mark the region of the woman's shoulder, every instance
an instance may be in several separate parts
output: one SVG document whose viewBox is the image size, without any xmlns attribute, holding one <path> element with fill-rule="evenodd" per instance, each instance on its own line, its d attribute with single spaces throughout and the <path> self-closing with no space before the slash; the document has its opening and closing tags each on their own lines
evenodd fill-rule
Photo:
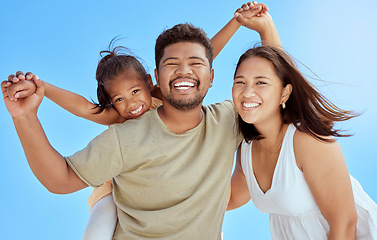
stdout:
<svg viewBox="0 0 377 240">
<path fill-rule="evenodd" d="M 312 162 L 314 161 L 318 163 L 322 161 L 327 161 L 327 159 L 338 156 L 338 155 L 342 155 L 340 146 L 338 142 L 336 141 L 334 137 L 330 136 L 320 136 L 329 141 L 324 141 L 316 138 L 312 135 L 308 133 L 304 132 L 300 130 L 296 130 L 293 139 L 293 148 L 297 163 L 301 170 L 303 166 L 307 161 Z"/>
</svg>

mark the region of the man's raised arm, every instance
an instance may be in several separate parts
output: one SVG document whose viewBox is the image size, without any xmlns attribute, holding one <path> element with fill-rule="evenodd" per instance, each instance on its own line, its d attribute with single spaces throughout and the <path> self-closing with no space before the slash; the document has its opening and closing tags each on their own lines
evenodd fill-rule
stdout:
<svg viewBox="0 0 377 240">
<path fill-rule="evenodd" d="M 281 47 L 281 42 L 277 30 L 272 18 L 268 12 L 269 11 L 268 7 L 264 4 L 261 3 L 257 4 L 254 0 L 254 8 L 250 8 L 248 5 L 244 5 L 235 12 L 235 17 L 239 23 L 248 28 L 257 31 L 260 35 L 262 44 L 272 45 L 276 46 Z M 254 11 L 255 7 L 259 10 L 259 14 L 255 14 Z"/>
<path fill-rule="evenodd" d="M 26 98 L 15 101 L 10 100 L 6 91 L 7 81 L 2 82 L 1 86 L 6 107 L 11 115 L 18 135 L 22 145 L 30 167 L 34 174 L 43 185 L 51 192 L 61 194 L 69 193 L 77 191 L 88 186 L 73 172 L 73 171 L 68 165 L 65 160 L 50 144 L 37 117 L 37 110 L 43 98 L 44 92 L 44 87 L 42 81 L 36 76 L 33 77 L 37 88 L 36 92 L 32 95 Z M 7 78 L 10 82 L 15 76 L 16 78 L 24 74 L 20 71 L 16 73 L 17 76 L 11 75 Z"/>
</svg>

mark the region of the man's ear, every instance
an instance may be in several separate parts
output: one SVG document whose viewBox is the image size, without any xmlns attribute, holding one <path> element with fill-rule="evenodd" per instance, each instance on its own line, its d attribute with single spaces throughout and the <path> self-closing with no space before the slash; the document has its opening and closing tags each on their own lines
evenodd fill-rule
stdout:
<svg viewBox="0 0 377 240">
<path fill-rule="evenodd" d="M 154 71 L 154 73 L 156 81 L 156 86 L 159 87 L 161 87 L 159 85 L 158 72 L 157 67 Z"/>
<path fill-rule="evenodd" d="M 210 86 L 208 87 L 212 87 L 214 78 L 214 70 L 213 67 L 210 71 Z"/>
</svg>

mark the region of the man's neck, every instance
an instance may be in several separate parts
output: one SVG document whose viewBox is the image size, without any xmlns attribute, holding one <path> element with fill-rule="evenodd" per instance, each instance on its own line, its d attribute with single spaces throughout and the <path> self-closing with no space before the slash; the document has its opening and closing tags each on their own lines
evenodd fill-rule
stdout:
<svg viewBox="0 0 377 240">
<path fill-rule="evenodd" d="M 179 110 L 165 102 L 157 111 L 161 119 L 169 130 L 177 134 L 180 134 L 194 128 L 199 125 L 202 119 L 202 110 L 201 112 L 202 103 L 198 106 L 191 110 Z"/>
</svg>

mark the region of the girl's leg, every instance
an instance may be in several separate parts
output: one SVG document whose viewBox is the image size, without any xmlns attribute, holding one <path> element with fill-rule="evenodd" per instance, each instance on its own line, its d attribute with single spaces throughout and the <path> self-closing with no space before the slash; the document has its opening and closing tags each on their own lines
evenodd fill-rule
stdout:
<svg viewBox="0 0 377 240">
<path fill-rule="evenodd" d="M 97 202 L 92 209 L 87 226 L 84 233 L 82 240 L 111 240 L 116 226 L 117 220 L 117 213 L 116 206 L 114 202 L 112 194 L 106 196 Z"/>
</svg>

